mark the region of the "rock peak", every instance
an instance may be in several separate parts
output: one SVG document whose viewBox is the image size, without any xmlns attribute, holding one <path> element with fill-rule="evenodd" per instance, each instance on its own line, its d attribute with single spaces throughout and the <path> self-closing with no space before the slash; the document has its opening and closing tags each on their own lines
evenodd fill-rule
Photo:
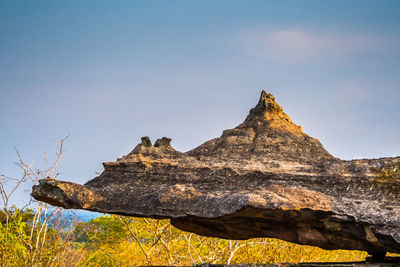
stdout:
<svg viewBox="0 0 400 267">
<path fill-rule="evenodd" d="M 259 102 L 263 101 L 267 101 L 269 99 L 273 100 L 274 101 L 275 101 L 275 97 L 270 93 L 268 93 L 264 90 L 262 90 Z"/>
<path fill-rule="evenodd" d="M 271 94 L 266 92 L 267 91 L 262 90 L 261 95 L 259 101 L 255 107 L 250 110 L 250 112 L 245 121 L 246 125 L 254 127 L 256 125 L 263 125 L 267 124 L 269 129 L 270 128 L 281 131 L 285 131 L 290 132 L 296 134 L 302 134 L 302 130 L 301 127 L 292 122 L 289 116 L 285 113 L 283 111 L 282 107 L 275 101 L 275 97 Z"/>
<path fill-rule="evenodd" d="M 271 94 L 270 93 L 266 93 L 266 91 L 262 90 L 260 98 L 258 104 L 252 109 L 250 113 L 251 113 L 255 116 L 259 115 L 263 116 L 267 113 L 277 114 L 282 113 L 283 113 L 283 110 L 281 106 L 275 101 L 275 97 Z"/>
</svg>

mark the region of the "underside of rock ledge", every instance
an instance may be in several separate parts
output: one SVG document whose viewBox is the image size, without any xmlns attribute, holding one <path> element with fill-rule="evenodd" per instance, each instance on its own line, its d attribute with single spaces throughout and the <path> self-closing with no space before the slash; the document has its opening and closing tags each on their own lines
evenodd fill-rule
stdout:
<svg viewBox="0 0 400 267">
<path fill-rule="evenodd" d="M 38 185 L 33 187 L 32 196 L 38 200 L 44 201 L 56 206 L 132 216 L 158 218 L 169 218 L 174 227 L 201 235 L 231 239 L 245 239 L 259 237 L 272 237 L 296 243 L 316 246 L 326 249 L 341 249 L 364 250 L 377 257 L 389 252 L 400 252 L 400 157 L 345 161 L 334 157 L 326 151 L 319 141 L 303 133 L 301 127 L 294 124 L 275 101 L 273 96 L 263 91 L 258 103 L 250 112 L 244 122 L 235 128 L 223 131 L 221 137 L 213 139 L 186 153 L 176 151 L 170 144 L 171 139 L 165 137 L 156 141 L 154 146 L 146 136 L 129 154 L 112 162 L 105 162 L 103 173 L 83 185 L 51 179 L 42 179 Z"/>
</svg>

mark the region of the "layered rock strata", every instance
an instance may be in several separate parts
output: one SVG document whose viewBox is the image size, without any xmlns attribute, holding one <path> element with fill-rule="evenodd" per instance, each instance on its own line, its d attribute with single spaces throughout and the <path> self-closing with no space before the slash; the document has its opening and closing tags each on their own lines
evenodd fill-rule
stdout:
<svg viewBox="0 0 400 267">
<path fill-rule="evenodd" d="M 364 250 L 378 258 L 384 256 L 386 252 L 400 252 L 400 157 L 344 161 L 336 158 L 326 151 L 319 141 L 306 134 L 285 114 L 272 95 L 263 91 L 257 105 L 252 109 L 243 123 L 233 129 L 225 130 L 219 138 L 213 139 L 186 153 L 176 151 L 170 144 L 171 139 L 165 137 L 156 141 L 154 147 L 147 136 L 127 155 L 112 162 L 104 162 L 104 173 L 82 185 L 50 179 L 45 179 L 32 189 L 32 197 L 57 206 L 139 217 L 168 218 L 175 227 L 202 235 L 230 239 L 246 239 L 258 237 L 271 237 L 301 244 L 316 246 L 326 249 L 341 249 Z"/>
</svg>

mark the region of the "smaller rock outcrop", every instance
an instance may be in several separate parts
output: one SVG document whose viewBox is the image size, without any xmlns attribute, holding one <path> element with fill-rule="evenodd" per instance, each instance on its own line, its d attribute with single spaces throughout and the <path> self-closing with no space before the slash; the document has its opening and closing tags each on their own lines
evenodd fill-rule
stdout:
<svg viewBox="0 0 400 267">
<path fill-rule="evenodd" d="M 272 237 L 296 243 L 316 246 L 326 249 L 345 249 L 364 250 L 380 259 L 388 252 L 400 253 L 400 157 L 344 161 L 336 158 L 326 151 L 319 141 L 304 133 L 301 127 L 295 124 L 276 102 L 273 96 L 263 91 L 259 101 L 242 124 L 233 129 L 225 130 L 219 138 L 213 139 L 186 153 L 178 152 L 171 146 L 169 138 L 161 138 L 153 145 L 148 137 L 143 137 L 141 143 L 134 148 L 132 152 L 114 162 L 105 162 L 103 173 L 83 185 L 49 179 L 40 180 L 39 185 L 33 187 L 32 197 L 58 206 L 140 217 L 169 218 L 175 227 L 202 235 L 232 239 L 245 239 L 257 237 Z"/>
</svg>

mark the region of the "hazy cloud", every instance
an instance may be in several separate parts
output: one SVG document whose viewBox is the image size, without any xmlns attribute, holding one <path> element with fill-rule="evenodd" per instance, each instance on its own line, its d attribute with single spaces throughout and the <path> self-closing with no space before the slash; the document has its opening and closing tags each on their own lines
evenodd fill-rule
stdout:
<svg viewBox="0 0 400 267">
<path fill-rule="evenodd" d="M 345 57 L 365 52 L 374 51 L 387 47 L 387 40 L 377 36 L 371 36 L 359 34 L 337 33 L 320 33 L 295 29 L 282 29 L 284 30 L 248 32 L 242 32 L 239 36 L 242 47 L 249 53 L 266 58 L 266 59 L 290 64 L 302 63 L 313 60 L 321 60 L 330 59 L 338 57 Z"/>
<path fill-rule="evenodd" d="M 343 81 L 338 81 L 336 87 L 337 85 L 337 89 L 336 94 L 340 102 L 347 105 L 352 104 L 356 104 L 361 103 L 365 101 L 367 101 L 374 97 L 374 96 L 373 92 L 364 86 L 362 86 L 354 82 L 345 80 Z"/>
</svg>

